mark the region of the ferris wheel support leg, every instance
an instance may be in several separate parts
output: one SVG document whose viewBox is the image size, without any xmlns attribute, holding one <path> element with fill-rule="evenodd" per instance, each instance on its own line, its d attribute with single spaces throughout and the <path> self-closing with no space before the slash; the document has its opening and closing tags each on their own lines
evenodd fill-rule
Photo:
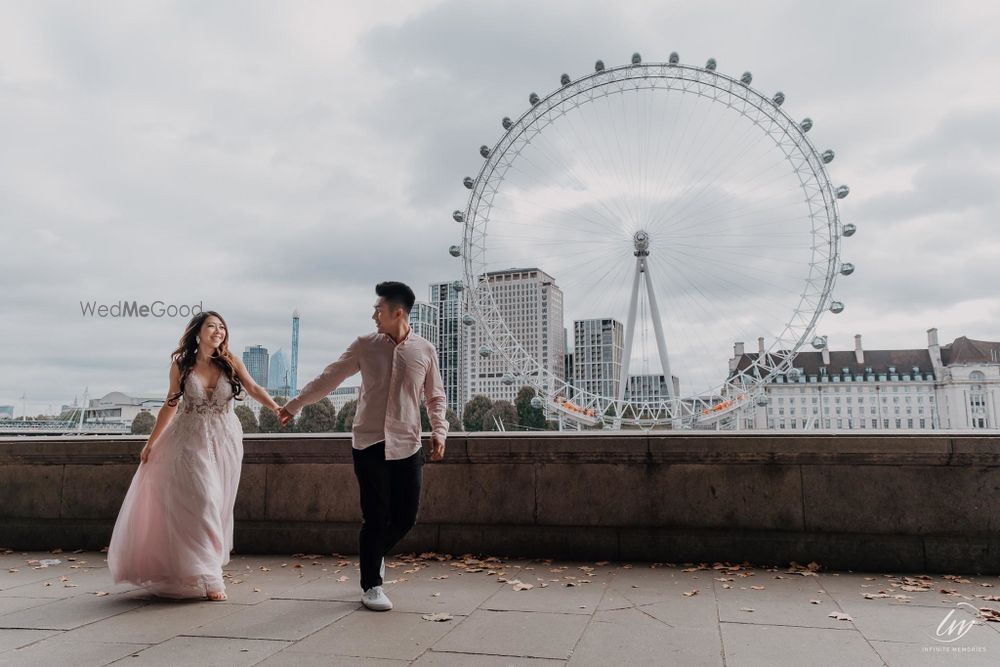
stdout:
<svg viewBox="0 0 1000 667">
<path fill-rule="evenodd" d="M 614 426 L 616 430 L 620 429 L 625 395 L 628 383 L 631 354 L 634 335 L 639 289 L 639 283 L 642 275 L 644 262 L 641 257 L 637 257 L 634 278 L 632 288 L 628 317 L 625 330 L 625 341 L 619 381 L 618 396 Z"/>
<path fill-rule="evenodd" d="M 660 315 L 651 277 L 649 271 L 649 266 L 643 261 L 644 267 L 645 278 L 654 330 L 665 379 L 667 390 L 667 396 L 672 399 L 674 396 L 672 378 L 662 322 Z"/>
</svg>

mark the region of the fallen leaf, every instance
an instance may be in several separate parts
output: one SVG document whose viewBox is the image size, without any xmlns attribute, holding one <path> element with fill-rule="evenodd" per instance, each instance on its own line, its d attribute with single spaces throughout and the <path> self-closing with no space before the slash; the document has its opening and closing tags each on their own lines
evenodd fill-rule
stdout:
<svg viewBox="0 0 1000 667">
<path fill-rule="evenodd" d="M 683 595 L 687 597 L 691 597 L 698 594 L 698 589 L 693 589 L 695 590 L 688 591 L 683 593 Z"/>
<path fill-rule="evenodd" d="M 987 607 L 979 608 L 980 615 L 984 620 L 994 622 L 1000 622 L 1000 611 Z"/>
<path fill-rule="evenodd" d="M 513 585 L 513 590 L 516 591 L 529 590 L 535 587 L 531 584 L 518 582 Z"/>
<path fill-rule="evenodd" d="M 348 578 L 349 577 L 341 575 L 343 576 L 338 577 L 337 581 L 342 583 L 348 581 Z"/>
<path fill-rule="evenodd" d="M 817 605 L 821 604 L 821 601 L 817 599 L 811 599 L 809 602 L 812 604 Z"/>
<path fill-rule="evenodd" d="M 756 611 L 752 608 L 742 607 L 744 608 L 740 608 L 739 611 L 746 612 L 752 612 Z"/>
<path fill-rule="evenodd" d="M 836 611 L 829 614 L 828 613 L 828 617 L 833 618 L 837 620 L 850 621 L 854 620 L 849 614 L 842 612 Z"/>
<path fill-rule="evenodd" d="M 765 588 L 764 586 L 760 585 L 753 585 L 749 587 L 749 588 L 753 590 L 764 590 Z"/>
<path fill-rule="evenodd" d="M 453 619 L 453 616 L 447 613 L 437 613 L 433 614 L 425 614 L 420 617 L 424 620 L 435 622 L 443 622 L 448 621 Z"/>
</svg>

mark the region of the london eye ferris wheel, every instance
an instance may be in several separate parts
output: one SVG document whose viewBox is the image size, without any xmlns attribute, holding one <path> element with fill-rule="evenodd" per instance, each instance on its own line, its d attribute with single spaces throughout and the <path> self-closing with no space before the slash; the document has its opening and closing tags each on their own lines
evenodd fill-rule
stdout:
<svg viewBox="0 0 1000 667">
<path fill-rule="evenodd" d="M 736 410 L 762 400 L 760 386 L 779 375 L 795 378 L 794 356 L 804 345 L 825 346 L 825 338 L 813 335 L 821 314 L 845 309 L 833 296 L 837 276 L 852 274 L 853 264 L 840 262 L 841 241 L 855 232 L 854 224 L 841 224 L 837 202 L 848 195 L 848 186 L 835 187 L 826 172 L 835 152 L 817 149 L 810 140 L 811 118 L 795 120 L 784 109 L 785 94 L 765 95 L 753 87 L 750 71 L 737 78 L 718 72 L 714 58 L 701 67 L 682 64 L 675 52 L 665 63 L 646 63 L 635 53 L 626 65 L 607 67 L 599 60 L 591 73 L 575 79 L 564 73 L 557 88 L 546 96 L 531 93 L 527 110 L 517 118 L 503 118 L 500 139 L 479 149 L 484 161 L 478 175 L 463 179 L 469 194 L 465 209 L 452 213 L 464 232 L 450 253 L 462 261 L 467 326 L 478 327 L 483 344 L 472 353 L 503 361 L 503 384 L 533 387 L 536 406 L 580 424 L 695 427 L 720 421 Z M 493 271 L 536 266 L 555 278 L 563 294 L 563 316 L 567 322 L 602 321 L 605 333 L 599 358 L 601 382 L 593 382 L 583 360 L 575 360 L 583 378 L 552 371 L 514 332 L 487 276 Z M 737 367 L 729 363 L 735 341 L 759 341 L 759 351 Z M 659 378 L 654 391 L 640 390 L 642 378 Z"/>
</svg>

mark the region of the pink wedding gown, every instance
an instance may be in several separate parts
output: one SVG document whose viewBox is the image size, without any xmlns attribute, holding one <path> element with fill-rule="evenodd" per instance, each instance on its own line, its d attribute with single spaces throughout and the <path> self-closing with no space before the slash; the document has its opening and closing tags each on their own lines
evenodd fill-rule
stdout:
<svg viewBox="0 0 1000 667">
<path fill-rule="evenodd" d="M 209 392 L 193 371 L 187 376 L 185 393 L 175 416 L 152 447 L 148 461 L 140 465 L 134 476 L 117 519 L 108 551 L 108 565 L 116 583 L 129 582 L 142 586 L 155 595 L 174 598 L 205 597 L 208 591 L 225 591 L 222 568 L 228 562 L 233 543 L 233 508 L 239 480 L 243 451 L 241 423 L 234 413 L 232 388 L 223 374 L 214 392 Z"/>
</svg>

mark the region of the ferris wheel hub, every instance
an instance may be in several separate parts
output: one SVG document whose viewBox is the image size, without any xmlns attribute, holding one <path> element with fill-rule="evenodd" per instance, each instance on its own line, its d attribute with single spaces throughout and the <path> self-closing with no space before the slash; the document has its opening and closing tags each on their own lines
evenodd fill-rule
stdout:
<svg viewBox="0 0 1000 667">
<path fill-rule="evenodd" d="M 648 256 L 649 252 L 650 237 L 648 232 L 640 230 L 634 233 L 633 237 L 633 241 L 635 249 L 634 255 L 638 257 Z"/>
</svg>

